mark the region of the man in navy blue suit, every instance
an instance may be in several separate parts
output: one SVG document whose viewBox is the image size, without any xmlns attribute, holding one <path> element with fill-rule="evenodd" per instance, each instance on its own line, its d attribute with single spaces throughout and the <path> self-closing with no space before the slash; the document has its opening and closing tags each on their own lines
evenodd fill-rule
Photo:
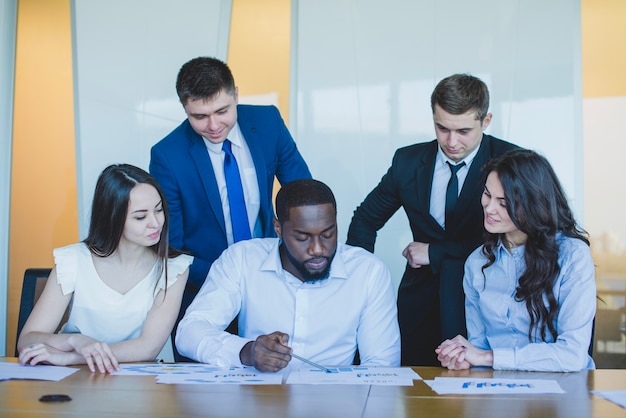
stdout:
<svg viewBox="0 0 626 418">
<path fill-rule="evenodd" d="M 304 178 L 311 178 L 311 174 L 276 106 L 238 105 L 238 89 L 228 65 L 218 59 L 207 57 L 198 57 L 184 64 L 179 71 L 176 84 L 177 94 L 188 118 L 151 149 L 150 172 L 158 181 L 166 196 L 170 214 L 169 244 L 194 256 L 181 308 L 181 317 L 202 285 L 212 264 L 228 246 L 240 239 L 233 231 L 237 211 L 247 214 L 247 238 L 274 237 L 272 195 L 275 176 L 281 184 Z M 239 194 L 243 188 L 243 202 L 231 207 L 230 198 L 236 194 L 226 186 L 230 175 L 225 173 L 225 141 L 238 169 Z"/>
</svg>

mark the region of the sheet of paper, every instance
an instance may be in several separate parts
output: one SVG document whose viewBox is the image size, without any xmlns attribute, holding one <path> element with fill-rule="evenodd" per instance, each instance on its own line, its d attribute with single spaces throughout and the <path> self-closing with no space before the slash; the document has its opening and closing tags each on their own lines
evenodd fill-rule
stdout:
<svg viewBox="0 0 626 418">
<path fill-rule="evenodd" d="M 556 380 L 524 379 L 504 379 L 482 378 L 472 378 L 436 377 L 434 381 L 425 381 L 433 390 L 439 394 L 528 394 L 551 393 L 565 393 Z"/>
<path fill-rule="evenodd" d="M 45 380 L 54 381 L 58 381 L 74 373 L 80 369 L 77 368 L 73 368 L 58 366 L 41 365 L 31 366 L 22 366 L 18 363 L 0 362 L 0 380 L 17 379 Z"/>
<path fill-rule="evenodd" d="M 156 375 L 177 374 L 208 373 L 218 371 L 223 369 L 223 368 L 206 364 L 196 363 L 125 363 L 120 365 L 120 371 L 112 373 L 112 375 Z"/>
<path fill-rule="evenodd" d="M 332 372 L 331 373 L 325 372 L 316 368 L 309 368 L 304 366 L 299 369 L 291 371 L 287 379 L 286 383 L 291 384 L 353 384 L 376 385 L 407 386 L 413 386 L 413 380 L 421 380 L 420 376 L 410 368 L 376 367 L 360 367 L 362 366 L 329 368 Z"/>
<path fill-rule="evenodd" d="M 168 384 L 228 384 L 251 385 L 281 385 L 283 378 L 283 372 L 273 373 L 264 373 L 259 371 L 252 367 L 233 367 L 231 368 L 221 368 L 211 371 L 208 370 L 182 373 L 158 374 L 156 378 L 157 383 Z"/>
<path fill-rule="evenodd" d="M 622 407 L 622 408 L 626 408 L 626 390 L 612 390 L 600 391 L 596 390 L 591 392 L 596 395 L 614 403 Z"/>
</svg>

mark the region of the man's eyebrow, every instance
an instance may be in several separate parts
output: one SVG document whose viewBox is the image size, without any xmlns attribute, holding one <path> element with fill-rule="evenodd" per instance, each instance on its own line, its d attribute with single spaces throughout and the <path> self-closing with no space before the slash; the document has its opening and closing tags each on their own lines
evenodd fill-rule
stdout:
<svg viewBox="0 0 626 418">
<path fill-rule="evenodd" d="M 475 128 L 473 127 L 461 127 L 456 129 L 452 129 L 440 123 L 436 122 L 435 124 L 440 128 L 457 131 L 467 130 L 471 130 Z"/>
<path fill-rule="evenodd" d="M 219 111 L 223 111 L 231 107 L 231 104 L 227 104 L 222 107 L 215 110 L 216 111 L 211 112 L 211 114 L 221 112 Z M 188 115 L 194 117 L 207 116 L 210 114 L 204 113 L 198 113 L 190 112 L 192 113 L 188 113 Z"/>
<path fill-rule="evenodd" d="M 324 233 L 336 228 L 336 223 L 335 223 L 330 226 L 322 231 L 320 232 L 323 233 Z M 311 235 L 311 233 L 306 231 L 304 231 L 294 228 L 294 232 L 306 235 Z"/>
</svg>

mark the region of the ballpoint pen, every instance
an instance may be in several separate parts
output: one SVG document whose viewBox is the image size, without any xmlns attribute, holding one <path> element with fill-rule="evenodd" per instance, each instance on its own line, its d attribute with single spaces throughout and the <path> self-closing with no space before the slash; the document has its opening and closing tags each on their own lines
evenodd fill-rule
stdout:
<svg viewBox="0 0 626 418">
<path fill-rule="evenodd" d="M 316 363 L 297 355 L 291 352 L 291 356 L 305 363 L 322 370 L 326 372 L 326 373 L 330 373 L 333 372 L 329 369 Z"/>
</svg>

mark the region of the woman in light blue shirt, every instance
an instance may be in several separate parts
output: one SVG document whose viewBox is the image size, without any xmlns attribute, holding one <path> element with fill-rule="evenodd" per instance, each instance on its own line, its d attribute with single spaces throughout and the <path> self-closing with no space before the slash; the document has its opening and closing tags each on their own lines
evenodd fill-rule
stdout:
<svg viewBox="0 0 626 418">
<path fill-rule="evenodd" d="M 473 366 L 489 366 L 499 370 L 572 371 L 595 368 L 588 351 L 596 307 L 596 292 L 593 262 L 586 233 L 577 225 L 557 176 L 545 158 L 530 150 L 515 150 L 489 162 L 484 169 L 487 174 L 484 192 L 481 201 L 484 213 L 484 224 L 488 237 L 486 243 L 474 251 L 467 259 L 463 284 L 466 297 L 465 303 L 468 339 L 460 336 L 445 341 L 435 350 L 443 367 L 451 369 L 466 369 Z"/>
</svg>

